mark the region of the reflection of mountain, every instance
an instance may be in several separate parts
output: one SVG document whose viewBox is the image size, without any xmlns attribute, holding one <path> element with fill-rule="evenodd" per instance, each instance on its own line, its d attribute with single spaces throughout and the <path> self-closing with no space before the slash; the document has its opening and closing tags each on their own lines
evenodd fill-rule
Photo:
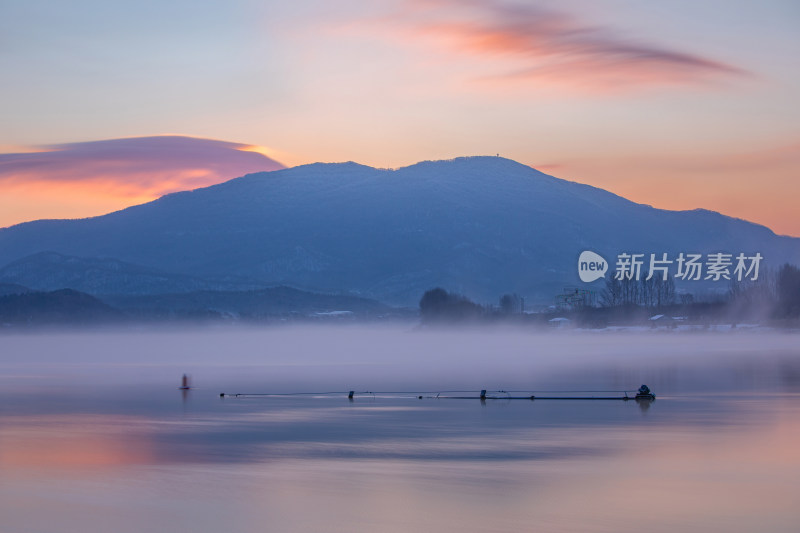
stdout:
<svg viewBox="0 0 800 533">
<path fill-rule="evenodd" d="M 440 285 L 486 302 L 508 291 L 549 303 L 562 286 L 579 284 L 576 268 L 578 253 L 589 248 L 611 259 L 622 251 L 653 252 L 761 252 L 767 264 L 800 263 L 800 239 L 777 236 L 765 227 L 704 210 L 672 212 L 637 204 L 603 190 L 551 177 L 518 163 L 498 157 L 477 157 L 418 164 L 391 172 L 350 163 L 310 165 L 266 173 L 253 174 L 211 187 L 168 195 L 150 203 L 92 219 L 36 221 L 0 230 L 0 265 L 45 251 L 81 257 L 116 258 L 92 263 L 92 267 L 74 263 L 75 269 L 96 268 L 98 274 L 77 279 L 87 291 L 114 292 L 144 294 L 163 291 L 163 286 L 175 286 L 169 291 L 227 290 L 243 285 L 266 287 L 283 284 L 321 292 L 344 291 L 392 303 L 415 304 L 425 289 Z M 12 265 L 3 270 L 0 280 L 31 286 L 55 287 L 43 272 L 26 275 Z M 108 274 L 119 261 L 144 266 L 123 280 Z M 67 264 L 51 278 L 66 282 L 72 275 Z"/>
</svg>

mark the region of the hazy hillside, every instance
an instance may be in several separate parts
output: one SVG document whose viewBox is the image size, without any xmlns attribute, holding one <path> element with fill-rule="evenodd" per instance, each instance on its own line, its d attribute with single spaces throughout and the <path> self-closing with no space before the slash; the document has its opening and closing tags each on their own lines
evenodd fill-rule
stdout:
<svg viewBox="0 0 800 533">
<path fill-rule="evenodd" d="M 0 265 L 44 251 L 89 258 L 109 258 L 183 276 L 271 285 L 286 285 L 324 292 L 345 291 L 391 303 L 415 304 L 425 289 L 439 285 L 490 302 L 505 292 L 517 292 L 531 300 L 548 301 L 566 285 L 579 285 L 576 268 L 578 253 L 590 248 L 613 260 L 618 252 L 761 252 L 767 264 L 800 263 L 800 239 L 777 236 L 766 227 L 703 210 L 672 212 L 637 204 L 603 190 L 552 177 L 512 161 L 494 156 L 421 163 L 397 170 L 380 170 L 352 163 L 310 165 L 272 172 L 253 174 L 211 187 L 168 195 L 156 201 L 93 219 L 36 221 L 0 230 Z"/>
<path fill-rule="evenodd" d="M 58 291 L 46 292 L 30 292 L 11 294 L 0 296 L 0 325 L 7 326 L 49 325 L 60 324 L 93 324 L 118 321 L 125 317 L 122 313 L 90 295 L 69 289 L 63 289 Z"/>
<path fill-rule="evenodd" d="M 23 294 L 31 291 L 30 289 L 21 285 L 10 283 L 0 283 L 0 296 L 3 296 L 15 294 Z"/>
<path fill-rule="evenodd" d="M 95 295 L 114 294 L 150 294 L 181 293 L 202 290 L 239 291 L 263 288 L 263 284 L 233 280 L 208 280 L 186 275 L 168 273 L 158 269 L 145 267 L 108 258 L 83 258 L 68 256 L 53 252 L 40 252 L 12 262 L 0 269 L 0 280 L 7 284 L 16 284 L 40 291 L 51 291 L 64 288 L 69 288 Z"/>
<path fill-rule="evenodd" d="M 389 316 L 399 316 L 409 313 L 394 309 L 373 300 L 343 295 L 310 293 L 287 287 L 275 287 L 261 290 L 235 292 L 225 291 L 200 291 L 181 294 L 171 294 L 136 296 L 114 295 L 103 296 L 103 300 L 134 317 L 164 317 L 197 315 L 201 314 L 248 319 L 261 319 L 271 317 L 312 317 L 329 318 L 351 316 L 362 318 Z"/>
</svg>

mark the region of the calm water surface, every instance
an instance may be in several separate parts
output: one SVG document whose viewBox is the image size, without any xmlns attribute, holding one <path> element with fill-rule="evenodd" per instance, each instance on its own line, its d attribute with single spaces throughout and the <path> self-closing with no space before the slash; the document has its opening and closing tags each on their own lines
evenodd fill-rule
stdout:
<svg viewBox="0 0 800 533">
<path fill-rule="evenodd" d="M 206 532 L 325 531 L 555 531 L 797 531 L 800 517 L 800 336 L 779 333 L 699 335 L 532 334 L 518 331 L 426 332 L 385 329 L 270 329 L 165 332 L 51 333 L 0 336 L 0 532 L 187 531 Z M 221 399 L 219 392 L 427 391 L 461 389 L 622 389 L 638 387 L 644 381 L 659 395 L 653 404 L 616 401 L 540 401 L 417 399 L 413 394 L 359 395 L 351 402 L 344 395 Z M 176 389 L 182 372 L 191 372 L 196 388 L 185 394 Z"/>
</svg>

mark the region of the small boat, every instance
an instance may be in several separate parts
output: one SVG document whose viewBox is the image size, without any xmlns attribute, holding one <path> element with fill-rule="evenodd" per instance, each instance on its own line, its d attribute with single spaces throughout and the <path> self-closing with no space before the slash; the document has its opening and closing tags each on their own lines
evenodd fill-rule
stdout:
<svg viewBox="0 0 800 533">
<path fill-rule="evenodd" d="M 185 373 L 182 377 L 181 386 L 178 388 L 181 390 L 190 390 L 191 388 L 190 384 L 189 383 L 189 378 Z"/>
<path fill-rule="evenodd" d="M 655 400 L 656 397 L 654 393 L 651 392 L 648 386 L 644 384 L 639 388 L 634 400 L 645 400 L 650 401 Z"/>
</svg>

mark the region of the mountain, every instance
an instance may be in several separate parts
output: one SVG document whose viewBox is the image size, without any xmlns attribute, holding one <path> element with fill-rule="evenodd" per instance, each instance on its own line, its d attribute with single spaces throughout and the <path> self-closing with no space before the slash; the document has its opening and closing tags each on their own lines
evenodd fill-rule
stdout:
<svg viewBox="0 0 800 533">
<path fill-rule="evenodd" d="M 497 157 L 473 157 L 444 161 L 430 161 L 395 170 L 376 169 L 353 163 L 315 164 L 243 176 L 215 186 L 167 195 L 155 201 L 91 219 L 35 221 L 0 230 L 0 264 L 8 264 L 41 251 L 86 258 L 106 258 L 191 278 L 235 280 L 273 286 L 284 285 L 320 292 L 343 291 L 393 304 L 415 305 L 424 291 L 437 285 L 484 302 L 495 302 L 502 293 L 515 292 L 532 301 L 549 302 L 566 286 L 602 287 L 602 279 L 584 286 L 577 276 L 577 258 L 582 250 L 594 250 L 613 263 L 619 252 L 667 253 L 690 252 L 762 253 L 765 266 L 800 262 L 800 239 L 778 236 L 766 227 L 705 210 L 669 211 L 638 204 L 597 188 L 552 177 L 514 161 Z"/>
</svg>

